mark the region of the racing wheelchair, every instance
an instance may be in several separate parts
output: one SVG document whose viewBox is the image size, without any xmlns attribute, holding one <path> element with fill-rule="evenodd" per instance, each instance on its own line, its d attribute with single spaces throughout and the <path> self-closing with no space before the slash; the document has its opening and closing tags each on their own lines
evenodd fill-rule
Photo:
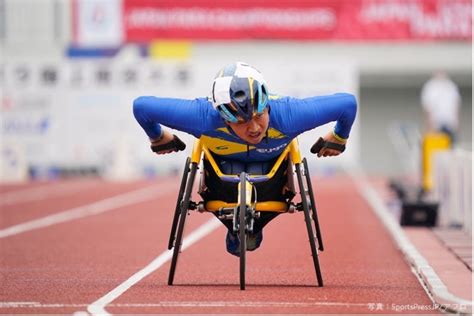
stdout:
<svg viewBox="0 0 474 316">
<path fill-rule="evenodd" d="M 182 176 L 171 229 L 168 246 L 169 250 L 174 249 L 168 279 L 168 286 L 173 284 L 175 273 L 183 239 L 183 235 L 186 219 L 190 211 L 211 212 L 220 219 L 231 221 L 233 233 L 238 234 L 240 241 L 240 289 L 245 290 L 246 281 L 245 276 L 247 246 L 246 242 L 248 235 L 253 233 L 255 220 L 264 212 L 285 213 L 292 213 L 303 210 L 318 286 L 323 287 L 323 280 L 317 251 L 323 251 L 324 249 L 309 170 L 306 158 L 302 159 L 297 139 L 293 139 L 279 156 L 266 174 L 254 174 L 243 171 L 238 174 L 226 174 L 222 172 L 216 159 L 201 139 L 196 139 L 191 156 L 187 158 Z M 224 184 L 232 184 L 237 185 L 237 199 L 232 202 L 209 198 L 206 194 L 205 180 L 209 175 L 209 170 Z M 268 201 L 258 200 L 256 186 L 264 187 L 277 175 L 286 175 L 287 179 L 284 193 L 278 201 Z M 191 200 L 197 169 L 201 169 L 200 189 L 198 193 L 204 197 L 203 201 L 196 202 Z M 331 148 L 338 144 L 326 142 L 321 138 L 311 148 L 311 153 L 317 153 L 322 147 Z M 294 177 L 296 175 L 301 202 L 292 202 L 296 194 Z M 181 145 L 180 151 L 186 146 L 175 136 L 175 140 Z M 336 149 L 343 151 L 345 147 L 336 147 Z"/>
</svg>

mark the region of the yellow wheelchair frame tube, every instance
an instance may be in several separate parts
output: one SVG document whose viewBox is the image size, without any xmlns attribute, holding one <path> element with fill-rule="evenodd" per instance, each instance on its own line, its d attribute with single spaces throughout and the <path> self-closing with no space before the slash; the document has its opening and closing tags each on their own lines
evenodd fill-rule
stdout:
<svg viewBox="0 0 474 316">
<path fill-rule="evenodd" d="M 297 139 L 295 137 L 280 155 L 269 173 L 262 175 L 249 175 L 249 183 L 254 183 L 268 181 L 273 177 L 283 162 L 289 155 L 291 161 L 293 165 L 300 164 L 302 161 Z M 210 151 L 201 141 L 200 139 L 197 139 L 194 144 L 191 156 L 191 162 L 199 165 L 203 152 L 205 157 L 209 162 L 219 178 L 224 181 L 236 183 L 240 181 L 239 175 L 224 174 L 220 169 Z M 287 203 L 279 201 L 266 201 L 262 202 L 256 202 L 254 205 L 256 211 L 286 212 L 289 209 Z M 206 210 L 210 212 L 216 212 L 223 208 L 235 208 L 239 203 L 229 203 L 218 200 L 208 201 L 205 206 Z"/>
</svg>

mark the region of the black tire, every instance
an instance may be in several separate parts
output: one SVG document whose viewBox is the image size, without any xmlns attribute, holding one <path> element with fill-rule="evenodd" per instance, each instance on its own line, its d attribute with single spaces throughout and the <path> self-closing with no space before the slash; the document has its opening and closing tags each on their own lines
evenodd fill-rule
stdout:
<svg viewBox="0 0 474 316">
<path fill-rule="evenodd" d="M 176 231 L 178 223 L 179 218 L 181 213 L 181 209 L 180 207 L 185 189 L 189 172 L 190 170 L 189 163 L 190 165 L 190 157 L 187 157 L 185 165 L 183 171 L 183 175 L 182 175 L 180 187 L 176 204 L 175 211 L 170 234 L 168 246 L 168 250 L 172 250 L 174 242 L 176 237 Z"/>
<path fill-rule="evenodd" d="M 179 218 L 179 222 L 176 237 L 171 264 L 168 281 L 168 285 L 172 285 L 177 264 L 178 258 L 181 248 L 184 230 L 185 222 L 186 219 L 193 187 L 195 177 L 197 169 L 197 163 L 192 163 L 191 168 L 186 185 L 185 193 L 183 198 L 183 202 L 181 205 L 181 210 Z"/>
<path fill-rule="evenodd" d="M 312 214 L 313 221 L 315 226 L 316 234 L 318 242 L 318 247 L 319 251 L 324 251 L 323 241 L 318 217 L 317 212 L 313 189 L 310 175 L 308 165 L 306 158 L 304 158 L 303 161 L 304 168 L 304 172 L 306 180 L 308 192 L 310 198 Z"/>
<path fill-rule="evenodd" d="M 303 179 L 301 168 L 301 164 L 295 164 L 297 176 L 298 183 L 300 191 L 304 214 L 306 226 L 308 234 L 311 251 L 312 252 L 313 262 L 319 287 L 323 287 L 323 281 L 319 261 L 318 255 L 318 251 L 316 247 L 316 242 L 312 225 L 309 207 L 305 189 Z"/>
<path fill-rule="evenodd" d="M 246 201 L 246 175 L 243 171 L 240 176 L 240 185 L 239 218 L 239 227 L 240 249 L 240 289 L 245 291 L 245 279 L 246 257 L 246 212 L 247 208 Z"/>
</svg>

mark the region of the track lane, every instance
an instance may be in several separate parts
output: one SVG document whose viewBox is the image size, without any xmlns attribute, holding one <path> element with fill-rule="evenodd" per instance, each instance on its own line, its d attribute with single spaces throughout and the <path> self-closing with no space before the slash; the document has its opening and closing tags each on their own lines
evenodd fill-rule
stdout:
<svg viewBox="0 0 474 316">
<path fill-rule="evenodd" d="M 325 284 L 324 288 L 313 287 L 316 281 L 305 230 L 302 213 L 281 215 L 266 228 L 262 248 L 248 255 L 247 274 L 248 287 L 245 292 L 240 291 L 238 285 L 238 258 L 225 253 L 225 230 L 222 226 L 180 255 L 174 286 L 167 287 L 168 263 L 131 288 L 105 308 L 113 313 L 301 313 L 392 313 L 391 304 L 415 304 L 431 306 L 430 301 L 389 237 L 366 203 L 358 194 L 348 178 L 315 180 L 316 196 L 326 249 L 320 256 Z M 85 310 L 87 306 L 115 288 L 154 259 L 166 249 L 177 191 L 154 200 L 102 214 L 0 240 L 2 276 L 0 302 L 39 302 L 34 304 L 11 306 L 0 304 L 0 313 L 72 313 Z M 193 214 L 188 219 L 186 231 L 188 233 L 209 219 L 212 214 Z M 166 186 L 178 189 L 178 179 L 166 181 Z M 370 310 L 374 308 L 377 303 L 382 304 L 383 310 Z"/>
<path fill-rule="evenodd" d="M 111 197 L 138 189 L 139 188 L 167 182 L 167 179 L 162 179 L 157 182 L 144 181 L 130 182 L 110 182 L 96 179 L 94 180 L 78 180 L 75 185 L 68 180 L 65 185 L 71 189 L 69 190 L 58 184 L 53 184 L 50 190 L 50 194 L 41 199 L 18 201 L 16 203 L 0 205 L 0 230 L 8 227 L 60 212 L 96 202 Z"/>
<path fill-rule="evenodd" d="M 0 194 L 18 192 L 25 190 L 29 190 L 38 188 L 43 187 L 50 186 L 52 182 L 53 183 L 59 184 L 61 182 L 61 183 L 64 181 L 29 181 L 27 182 L 18 182 L 4 183 L 0 184 Z"/>
<path fill-rule="evenodd" d="M 170 193 L 152 200 L 109 212 L 5 238 L 0 239 L 1 257 L 1 283 L 0 302 L 38 302 L 38 304 L 14 306 L 0 305 L 0 313 L 73 313 L 80 309 L 84 310 L 92 302 L 115 287 L 132 274 L 140 269 L 166 248 L 170 226 L 174 209 L 176 194 L 179 184 L 177 179 L 167 179 L 162 188 L 171 187 Z M 189 228 L 193 229 L 206 220 L 201 217 L 189 222 Z"/>
<path fill-rule="evenodd" d="M 55 196 L 59 196 L 63 194 L 69 194 L 87 189 L 89 185 L 92 185 L 99 180 L 91 178 L 89 179 L 54 181 L 45 181 L 38 184 L 34 182 L 25 183 L 19 186 L 18 189 L 0 193 L 0 208 L 3 208 L 8 205 L 18 204 L 46 199 Z M 4 187 L 4 185 L 0 185 L 0 187 Z"/>
<path fill-rule="evenodd" d="M 166 286 L 169 264 L 164 266 L 122 295 L 106 309 L 113 313 L 245 313 L 391 313 L 401 306 L 418 304 L 430 308 L 432 303 L 387 233 L 348 178 L 324 179 L 324 186 L 317 186 L 316 196 L 326 249 L 320 256 L 325 288 L 314 287 L 316 280 L 302 213 L 282 215 L 267 226 L 261 249 L 247 256 L 247 291 L 240 291 L 238 284 L 238 258 L 226 254 L 224 244 L 225 228 L 220 228 L 201 242 L 180 255 L 174 286 Z M 416 312 L 433 313 L 433 309 Z"/>
</svg>

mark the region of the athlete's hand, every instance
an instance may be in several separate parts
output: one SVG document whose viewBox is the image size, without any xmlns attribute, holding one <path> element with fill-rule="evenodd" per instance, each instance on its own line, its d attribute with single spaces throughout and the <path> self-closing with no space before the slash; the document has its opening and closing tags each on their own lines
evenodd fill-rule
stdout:
<svg viewBox="0 0 474 316">
<path fill-rule="evenodd" d="M 159 141 L 155 141 L 151 140 L 151 145 L 154 146 L 166 144 L 172 141 L 174 138 L 173 134 L 167 131 L 163 131 L 163 136 Z M 157 155 L 161 155 L 171 153 L 175 151 L 173 150 L 164 150 L 162 151 L 156 152 Z"/>
<path fill-rule="evenodd" d="M 316 156 L 321 157 L 337 156 L 341 154 L 341 151 L 335 150 L 336 149 L 325 148 L 323 147 Z M 328 133 L 323 137 L 325 141 L 343 145 L 347 144 L 346 143 L 346 141 L 341 141 L 335 137 L 332 131 Z"/>
</svg>

